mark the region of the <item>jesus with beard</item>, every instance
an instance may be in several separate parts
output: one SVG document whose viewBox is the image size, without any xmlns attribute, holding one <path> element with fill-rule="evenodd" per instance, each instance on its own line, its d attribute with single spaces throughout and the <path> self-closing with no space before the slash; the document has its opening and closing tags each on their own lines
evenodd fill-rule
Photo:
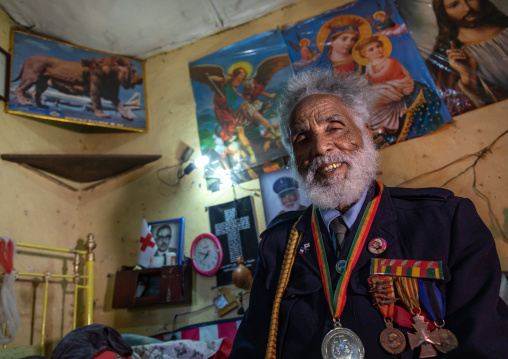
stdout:
<svg viewBox="0 0 508 359">
<path fill-rule="evenodd" d="M 488 0 L 433 0 L 432 5 L 435 13 L 439 31 L 433 51 L 427 60 L 427 65 L 434 76 L 441 95 L 451 114 L 456 115 L 481 106 L 508 98 L 508 17 L 500 11 Z"/>
</svg>

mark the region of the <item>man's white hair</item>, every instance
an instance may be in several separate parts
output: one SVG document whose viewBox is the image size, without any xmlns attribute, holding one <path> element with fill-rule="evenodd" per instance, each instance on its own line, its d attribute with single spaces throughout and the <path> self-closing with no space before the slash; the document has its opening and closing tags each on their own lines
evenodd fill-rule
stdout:
<svg viewBox="0 0 508 359">
<path fill-rule="evenodd" d="M 344 104 L 349 110 L 352 117 L 358 127 L 363 129 L 365 123 L 368 123 L 369 115 L 367 108 L 367 99 L 370 89 L 368 81 L 361 75 L 354 73 L 335 75 L 332 69 L 317 68 L 308 71 L 304 71 L 293 77 L 289 80 L 279 102 L 278 111 L 280 122 L 280 130 L 283 144 L 290 156 L 293 154 L 290 129 L 290 121 L 292 113 L 297 104 L 306 97 L 315 94 L 327 94 L 334 95 L 340 98 Z"/>
</svg>

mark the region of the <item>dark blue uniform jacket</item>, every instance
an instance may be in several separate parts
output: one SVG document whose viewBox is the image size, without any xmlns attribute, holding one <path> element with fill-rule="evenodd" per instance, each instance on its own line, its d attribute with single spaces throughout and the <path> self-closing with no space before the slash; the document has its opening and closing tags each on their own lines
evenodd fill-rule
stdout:
<svg viewBox="0 0 508 359">
<path fill-rule="evenodd" d="M 377 308 L 373 305 L 368 283 L 371 259 L 375 257 L 443 262 L 444 280 L 436 281 L 437 286 L 446 299 L 445 328 L 451 330 L 459 340 L 458 348 L 440 357 L 453 358 L 508 358 L 508 308 L 499 297 L 500 277 L 500 265 L 493 238 L 469 199 L 456 197 L 448 190 L 436 188 L 419 189 L 385 188 L 377 213 L 348 286 L 346 304 L 340 320 L 343 326 L 354 331 L 364 343 L 366 359 L 399 358 L 417 358 L 420 349 L 411 350 L 408 342 L 403 354 L 393 355 L 385 352 L 379 344 L 379 335 L 385 327 L 383 319 Z M 249 302 L 250 306 L 237 332 L 230 359 L 264 358 L 267 343 L 272 307 L 289 232 L 299 215 L 303 215 L 296 228 L 304 233 L 299 248 L 308 242 L 311 248 L 301 254 L 297 252 L 289 283 L 281 304 L 277 350 L 279 358 L 321 358 L 321 344 L 324 337 L 333 327 L 332 316 L 324 294 L 310 225 L 311 211 L 311 206 L 306 211 L 287 213 L 276 218 L 261 236 L 258 263 Z M 337 260 L 328 234 L 321 219 L 321 225 L 334 289 L 340 277 L 333 267 Z M 345 260 L 363 213 L 363 208 L 346 238 L 339 258 Z M 367 250 L 369 240 L 381 236 L 388 245 L 383 253 L 375 255 Z M 378 187 L 372 184 L 364 205 L 378 192 Z M 404 333 L 416 333 L 413 329 L 401 328 L 394 325 Z"/>
</svg>

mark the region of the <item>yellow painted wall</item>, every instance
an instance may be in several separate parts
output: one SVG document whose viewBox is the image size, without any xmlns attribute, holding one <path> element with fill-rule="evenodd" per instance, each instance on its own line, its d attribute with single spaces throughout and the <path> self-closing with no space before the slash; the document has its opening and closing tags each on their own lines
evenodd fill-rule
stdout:
<svg viewBox="0 0 508 359">
<path fill-rule="evenodd" d="M 172 330 L 175 314 L 199 310 L 213 303 L 215 279 L 194 275 L 192 305 L 172 305 L 130 310 L 113 310 L 111 305 L 115 274 L 121 265 L 135 265 L 141 220 L 155 221 L 185 217 L 185 254 L 189 254 L 191 242 L 197 235 L 210 230 L 206 207 L 230 201 L 234 198 L 232 189 L 213 193 L 207 191 L 202 171 L 196 170 L 176 184 L 176 169 L 162 169 L 176 164 L 185 147 L 190 146 L 196 150 L 193 159 L 200 154 L 194 101 L 188 73 L 188 63 L 228 45 L 287 23 L 306 19 L 347 2 L 330 0 L 322 1 L 302 0 L 297 4 L 246 24 L 196 42 L 174 51 L 149 58 L 146 64 L 146 83 L 151 132 L 145 134 L 125 132 L 111 133 L 88 133 L 74 132 L 53 122 L 35 120 L 0 112 L 0 152 L 5 153 L 163 154 L 161 159 L 131 173 L 110 180 L 90 190 L 71 191 L 12 162 L 0 161 L 0 195 L 3 205 L 0 234 L 17 240 L 72 248 L 90 232 L 95 233 L 97 244 L 96 254 L 95 321 L 115 327 L 121 332 L 151 335 Z M 440 168 L 467 155 L 474 154 L 487 146 L 507 128 L 508 100 L 456 117 L 456 122 L 431 135 L 405 142 L 381 151 L 381 181 L 392 186 Z M 505 135 L 476 164 L 476 187 L 489 198 L 493 216 L 489 216 L 487 204 L 472 189 L 473 178 L 471 169 L 446 186 L 457 194 L 472 198 L 484 220 L 494 233 L 504 270 L 508 270 L 508 244 L 502 241 L 499 229 L 495 229 L 493 217 L 506 233 L 508 226 L 507 182 L 508 174 L 508 139 Z M 17 282 L 18 304 L 22 319 L 22 326 L 14 345 L 38 344 L 39 338 L 41 284 L 35 289 L 30 282 Z M 50 298 L 53 308 L 50 312 L 47 339 L 56 341 L 71 327 L 61 316 L 71 314 L 71 295 L 62 295 L 62 285 L 56 283 Z M 476 158 L 469 157 L 441 171 L 426 175 L 404 185 L 409 187 L 440 186 L 472 164 Z M 51 266 L 46 258 L 18 253 L 15 267 L 28 266 L 34 270 L 71 271 L 72 262 L 60 259 Z M 178 316 L 175 328 L 219 318 L 212 307 L 193 314 Z M 0 10 L 0 46 L 7 49 L 9 44 L 10 19 Z M 261 198 L 254 197 L 259 233 L 266 227 Z M 237 187 L 236 195 L 240 198 L 254 193 Z M 255 180 L 241 186 L 251 189 L 259 189 L 259 182 Z M 30 330 L 32 320 L 38 329 Z M 35 292 L 36 307 L 31 306 Z M 226 317 L 234 317 L 235 311 Z"/>
</svg>

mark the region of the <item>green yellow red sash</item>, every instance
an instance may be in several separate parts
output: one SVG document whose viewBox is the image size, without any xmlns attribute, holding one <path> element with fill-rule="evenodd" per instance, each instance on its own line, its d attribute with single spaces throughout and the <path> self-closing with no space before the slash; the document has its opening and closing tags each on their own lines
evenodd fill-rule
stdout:
<svg viewBox="0 0 508 359">
<path fill-rule="evenodd" d="M 369 232 L 380 202 L 381 197 L 384 187 L 384 185 L 376 181 L 380 189 L 379 194 L 368 203 L 352 244 L 346 260 L 346 268 L 339 280 L 335 291 L 333 291 L 330 273 L 327 260 L 322 236 L 317 215 L 317 207 L 313 206 L 311 226 L 316 249 L 324 291 L 333 317 L 339 319 L 347 299 L 346 291 L 352 272 L 357 262 Z"/>
</svg>

